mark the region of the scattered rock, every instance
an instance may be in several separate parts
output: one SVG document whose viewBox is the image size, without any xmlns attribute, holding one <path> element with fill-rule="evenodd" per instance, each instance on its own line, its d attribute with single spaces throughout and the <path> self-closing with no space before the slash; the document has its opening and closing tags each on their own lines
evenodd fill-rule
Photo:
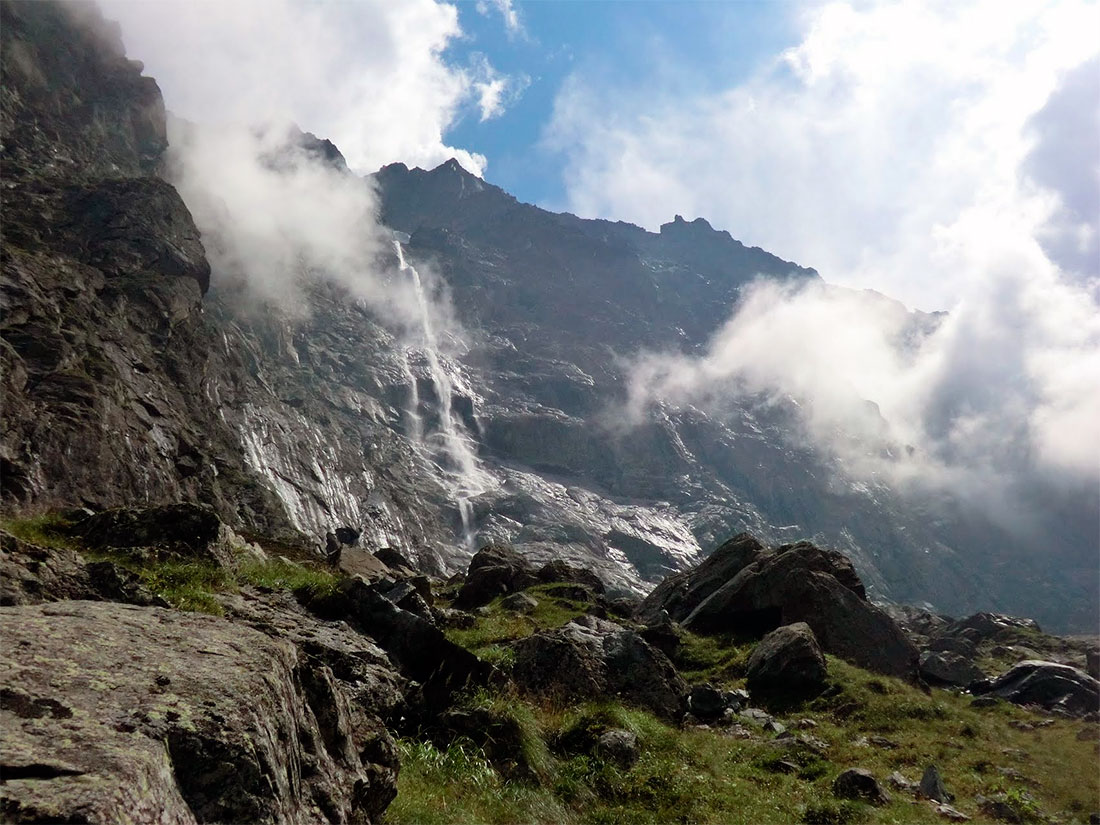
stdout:
<svg viewBox="0 0 1100 825">
<path fill-rule="evenodd" d="M 895 771 L 888 776 L 886 781 L 890 786 L 899 791 L 915 794 L 919 791 L 919 783 L 910 780 L 905 777 L 898 771 Z"/>
<path fill-rule="evenodd" d="M 761 727 L 767 723 L 775 719 L 764 710 L 757 708 L 745 708 L 738 713 L 740 717 L 747 720 L 752 723 Z"/>
<path fill-rule="evenodd" d="M 877 806 L 888 804 L 890 800 L 889 796 L 874 778 L 872 774 L 864 769 L 854 768 L 843 771 L 836 779 L 833 784 L 833 794 L 839 798 L 865 801 Z"/>
<path fill-rule="evenodd" d="M 954 797 L 946 790 L 938 769 L 935 765 L 931 764 L 926 767 L 919 785 L 920 793 L 927 798 L 942 803 L 952 802 Z"/>
<path fill-rule="evenodd" d="M 927 650 L 920 654 L 919 663 L 919 671 L 921 676 L 933 684 L 945 684 L 966 687 L 973 683 L 985 679 L 986 675 L 970 660 L 957 653 L 946 651 L 935 651 Z"/>
<path fill-rule="evenodd" d="M 587 587 L 592 593 L 601 595 L 605 593 L 605 586 L 602 580 L 590 570 L 573 566 L 561 560 L 555 560 L 548 563 L 538 570 L 536 577 L 539 582 L 546 583 L 553 583 L 557 582 L 578 584 Z"/>
<path fill-rule="evenodd" d="M 508 610 L 521 613 L 528 613 L 534 610 L 539 604 L 538 600 L 526 593 L 518 592 L 505 597 L 501 602 L 501 606 Z"/>
<path fill-rule="evenodd" d="M 947 804 L 943 803 L 935 805 L 935 810 L 937 814 L 949 820 L 957 822 L 962 822 L 969 821 L 971 818 L 967 815 Z"/>
<path fill-rule="evenodd" d="M 982 692 L 986 694 L 1000 697 L 1019 705 L 1037 705 L 1051 711 L 1056 710 L 1072 716 L 1081 716 L 1089 712 L 1095 712 L 1100 706 L 1100 682 L 1077 668 L 1048 661 L 1027 660 L 1018 664 L 1001 676 L 992 681 Z"/>
<path fill-rule="evenodd" d="M 750 691 L 806 695 L 814 695 L 824 688 L 827 671 L 824 656 L 809 625 L 803 622 L 779 627 L 765 636 L 756 647 L 749 659 L 747 669 L 747 681 Z"/>
<path fill-rule="evenodd" d="M 400 608 L 375 591 L 373 587 L 361 578 L 353 578 L 342 583 L 335 595 L 314 607 L 328 616 L 345 619 L 369 635 L 400 668 L 404 675 L 421 683 L 423 703 L 422 712 L 430 716 L 449 707 L 455 694 L 469 685 L 488 685 L 498 676 L 493 667 L 465 649 L 448 640 L 441 630 L 422 617 Z"/>
<path fill-rule="evenodd" d="M 680 720 L 686 703 L 687 686 L 664 654 L 652 647 L 638 634 L 612 622 L 585 615 L 555 629 L 541 632 L 515 643 L 516 659 L 511 675 L 519 687 L 530 693 L 573 701 L 614 697 L 649 710 L 666 719 Z"/>
<path fill-rule="evenodd" d="M 674 657 L 681 644 L 681 633 L 677 625 L 670 620 L 664 612 L 662 620 L 655 624 L 644 626 L 639 631 L 643 638 L 671 658 Z"/>
<path fill-rule="evenodd" d="M 469 609 L 487 604 L 497 597 L 522 590 L 537 583 L 534 567 L 524 557 L 507 545 L 491 544 L 480 549 L 471 560 L 465 580 L 454 601 L 453 606 L 462 609 Z"/>
<path fill-rule="evenodd" d="M 750 700 L 750 695 L 745 689 L 736 689 L 725 693 L 726 706 L 732 709 L 738 711 L 747 706 Z"/>
<path fill-rule="evenodd" d="M 1086 650 L 1086 672 L 1095 679 L 1100 679 L 1100 649 L 1096 648 L 1090 648 Z"/>
<path fill-rule="evenodd" d="M 432 614 L 437 625 L 441 627 L 461 629 L 468 629 L 472 627 L 476 624 L 477 618 L 474 614 L 463 610 L 459 610 L 451 608 L 439 608 L 437 607 L 432 609 Z"/>
<path fill-rule="evenodd" d="M 772 733 L 777 735 L 781 735 L 788 732 L 787 731 L 786 727 L 781 723 L 774 719 L 770 719 L 764 723 L 763 728 L 766 732 Z"/>
<path fill-rule="evenodd" d="M 719 717 L 727 708 L 725 695 L 709 684 L 693 686 L 687 698 L 687 704 L 689 712 L 699 719 L 710 720 Z"/>
<path fill-rule="evenodd" d="M 976 801 L 979 811 L 986 816 L 999 822 L 1014 823 L 1022 823 L 1032 818 L 1027 811 L 1021 810 L 1021 802 L 1029 807 L 1034 805 L 1034 800 L 1025 792 L 1019 800 L 1009 798 L 1007 794 L 998 793 L 988 797 L 978 794 Z"/>
<path fill-rule="evenodd" d="M 409 560 L 396 549 L 389 547 L 385 547 L 373 552 L 373 555 L 380 561 L 395 572 L 402 572 L 407 571 L 411 573 L 415 572 L 415 568 Z"/>
<path fill-rule="evenodd" d="M 977 646 L 971 641 L 964 637 L 948 635 L 932 638 L 925 649 L 932 652 L 943 652 L 956 654 L 971 662 L 975 660 L 979 654 Z"/>
<path fill-rule="evenodd" d="M 636 763 L 639 757 L 639 750 L 637 736 L 632 732 L 621 729 L 611 729 L 601 734 L 597 740 L 596 753 L 603 758 L 616 764 L 625 769 Z"/>
</svg>

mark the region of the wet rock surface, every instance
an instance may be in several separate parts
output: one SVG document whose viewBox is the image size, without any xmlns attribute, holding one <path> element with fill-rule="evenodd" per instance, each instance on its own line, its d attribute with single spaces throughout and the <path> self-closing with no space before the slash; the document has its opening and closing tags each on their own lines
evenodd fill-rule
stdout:
<svg viewBox="0 0 1100 825">
<path fill-rule="evenodd" d="M 7 642 L 2 653 L 7 671 L 2 714 L 4 730 L 2 804 L 6 819 L 114 822 L 129 819 L 144 821 L 368 822 L 378 816 L 395 793 L 394 766 L 364 764 L 347 702 L 328 667 L 310 666 L 292 645 L 222 619 L 155 608 L 77 601 L 2 609 Z"/>
</svg>

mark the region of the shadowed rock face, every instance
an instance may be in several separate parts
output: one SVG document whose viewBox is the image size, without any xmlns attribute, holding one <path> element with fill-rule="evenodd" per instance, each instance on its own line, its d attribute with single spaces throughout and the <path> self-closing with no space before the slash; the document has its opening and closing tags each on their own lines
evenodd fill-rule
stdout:
<svg viewBox="0 0 1100 825">
<path fill-rule="evenodd" d="M 120 821 L 209 822 L 373 821 L 395 794 L 395 771 L 361 760 L 351 708 L 328 667 L 309 664 L 292 645 L 222 619 L 153 608 L 80 601 L 1 609 L 7 642 L 2 653 L 7 676 L 2 699 L 4 746 L 0 806 L 7 820 L 114 822 Z"/>
</svg>

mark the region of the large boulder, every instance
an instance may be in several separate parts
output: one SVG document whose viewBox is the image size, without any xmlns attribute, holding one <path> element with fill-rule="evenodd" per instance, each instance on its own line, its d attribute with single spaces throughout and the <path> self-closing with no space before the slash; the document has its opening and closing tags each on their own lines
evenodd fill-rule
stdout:
<svg viewBox="0 0 1100 825">
<path fill-rule="evenodd" d="M 357 577 L 342 582 L 336 594 L 316 607 L 328 617 L 344 619 L 370 637 L 384 650 L 405 676 L 421 683 L 423 704 L 418 710 L 433 716 L 451 705 L 454 695 L 469 686 L 486 686 L 498 676 L 494 668 L 464 648 L 450 641 L 440 629 L 427 619 L 395 605 L 362 578 Z"/>
<path fill-rule="evenodd" d="M 932 683 L 966 687 L 971 684 L 986 679 L 985 673 L 973 663 L 971 659 L 957 653 L 946 651 L 925 650 L 920 654 L 919 663 L 920 676 Z"/>
<path fill-rule="evenodd" d="M 295 646 L 222 618 L 162 609 L 97 602 L 69 601 L 42 605 L 0 608 L 6 641 L 0 654 L 6 674 L 0 711 L 4 782 L 0 786 L 0 808 L 6 821 L 155 822 L 376 822 L 397 791 L 393 764 L 368 771 L 370 750 L 358 740 L 348 700 L 327 667 L 308 663 Z"/>
<path fill-rule="evenodd" d="M 916 678 L 918 651 L 895 622 L 884 612 L 868 602 L 864 589 L 847 558 L 837 552 L 820 548 L 807 542 L 799 542 L 759 555 L 698 605 L 683 621 L 684 628 L 701 633 L 730 632 L 762 634 L 782 625 L 803 622 L 809 625 L 824 651 L 837 655 L 859 666 L 885 674 L 911 679 Z"/>
<path fill-rule="evenodd" d="M 169 558 L 202 562 L 228 568 L 234 567 L 237 559 L 232 547 L 234 535 L 211 507 L 199 504 L 181 503 L 141 508 L 119 508 L 105 511 L 86 517 L 75 526 L 74 531 L 88 547 L 103 550 L 116 550 L 163 560 Z"/>
<path fill-rule="evenodd" d="M 497 597 L 530 587 L 538 582 L 534 567 L 522 555 L 506 545 L 490 544 L 480 549 L 473 557 L 468 569 L 466 580 L 455 599 L 454 606 L 461 609 L 471 609 L 488 603 Z"/>
<path fill-rule="evenodd" d="M 517 685 L 528 693 L 572 702 L 593 699 L 616 698 L 647 709 L 663 718 L 677 720 L 683 715 L 688 687 L 665 655 L 650 645 L 637 633 L 612 622 L 585 615 L 556 629 L 544 631 L 522 640 L 515 645 L 516 659 L 512 674 Z"/>
<path fill-rule="evenodd" d="M 749 658 L 746 676 L 750 692 L 795 694 L 810 695 L 818 693 L 824 688 L 827 675 L 826 661 L 810 626 L 803 621 L 778 628 L 765 636 L 759 643 Z"/>
<path fill-rule="evenodd" d="M 641 623 L 649 625 L 660 623 L 665 615 L 673 621 L 682 622 L 699 604 L 732 579 L 746 566 L 757 559 L 765 551 L 765 547 L 750 534 L 741 533 L 720 546 L 698 565 L 692 569 L 668 576 L 654 588 L 636 609 L 635 616 Z"/>
<path fill-rule="evenodd" d="M 594 594 L 603 595 L 606 589 L 602 580 L 591 570 L 571 565 L 562 560 L 558 559 L 550 562 L 541 567 L 536 574 L 538 581 L 544 583 L 555 583 L 560 582 L 577 584 L 585 586 Z"/>
<path fill-rule="evenodd" d="M 858 768 L 851 768 L 843 772 L 833 781 L 833 794 L 839 798 L 865 801 L 877 806 L 888 804 L 890 800 L 889 796 L 869 771 Z"/>
<path fill-rule="evenodd" d="M 975 685 L 971 687 L 972 692 L 995 696 L 1022 705 L 1036 705 L 1051 711 L 1059 711 L 1075 716 L 1100 711 L 1100 681 L 1073 667 L 1048 661 L 1028 660 L 1020 663 L 986 685 Z"/>
</svg>

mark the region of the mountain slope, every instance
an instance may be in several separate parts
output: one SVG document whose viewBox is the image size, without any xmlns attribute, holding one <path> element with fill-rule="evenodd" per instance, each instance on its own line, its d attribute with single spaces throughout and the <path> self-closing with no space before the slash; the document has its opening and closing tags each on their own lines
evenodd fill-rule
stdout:
<svg viewBox="0 0 1100 825">
<path fill-rule="evenodd" d="M 3 320 L 4 423 L 0 454 L 5 509 L 183 500 L 207 501 L 233 526 L 316 545 L 341 526 L 362 534 L 360 547 L 395 546 L 429 569 L 455 569 L 481 541 L 508 540 L 537 558 L 565 557 L 595 568 L 610 584 L 636 591 L 692 563 L 734 532 L 749 530 L 774 543 L 808 536 L 846 551 L 876 594 L 959 614 L 980 608 L 1028 614 L 1057 627 L 1095 627 L 1095 537 L 1088 535 L 1089 503 L 1056 502 L 1069 516 L 1040 538 L 1011 534 L 957 502 L 901 495 L 886 484 L 849 479 L 835 460 L 800 440 L 795 405 L 747 396 L 724 418 L 693 408 L 658 407 L 631 423 L 625 409 L 629 360 L 645 349 L 700 353 L 752 280 L 816 282 L 817 273 L 738 242 L 702 221 L 677 218 L 652 234 L 632 225 L 557 215 L 522 203 L 450 162 L 430 171 L 388 165 L 361 186 L 377 193 L 380 222 L 397 233 L 367 262 L 385 287 L 418 297 L 400 324 L 341 280 L 311 269 L 299 273 L 301 305 L 259 304 L 242 295 L 220 256 L 233 215 L 213 215 L 177 194 L 180 146 L 170 147 L 159 90 L 124 53 L 116 30 L 93 15 L 48 3 L 4 3 L 3 16 L 4 313 Z M 298 132 L 269 167 L 322 164 L 350 177 L 333 144 Z M 914 330 L 935 321 L 914 316 Z"/>
</svg>

